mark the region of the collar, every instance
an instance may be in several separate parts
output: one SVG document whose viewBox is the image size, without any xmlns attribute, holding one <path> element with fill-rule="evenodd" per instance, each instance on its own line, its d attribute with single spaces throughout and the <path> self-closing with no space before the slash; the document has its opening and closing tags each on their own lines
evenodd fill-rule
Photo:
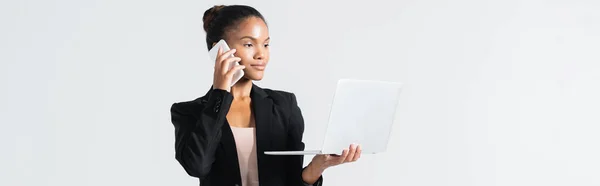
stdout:
<svg viewBox="0 0 600 186">
<path fill-rule="evenodd" d="M 254 99 L 255 98 L 264 98 L 268 97 L 268 95 L 264 89 L 253 83 L 252 89 L 251 90 L 250 97 Z"/>
</svg>

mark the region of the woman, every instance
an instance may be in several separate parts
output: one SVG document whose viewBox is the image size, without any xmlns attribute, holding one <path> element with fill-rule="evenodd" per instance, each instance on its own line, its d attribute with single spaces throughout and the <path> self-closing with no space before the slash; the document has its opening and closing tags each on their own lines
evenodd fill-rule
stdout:
<svg viewBox="0 0 600 186">
<path fill-rule="evenodd" d="M 172 123 L 175 127 L 176 141 L 176 158 L 190 176 L 198 177 L 202 186 L 227 186 L 231 185 L 244 186 L 262 186 L 322 185 L 322 174 L 327 168 L 359 159 L 361 151 L 359 145 L 350 145 L 340 156 L 330 155 L 316 155 L 307 166 L 303 168 L 303 156 L 283 156 L 265 155 L 264 151 L 286 150 L 297 151 L 305 150 L 302 140 L 304 129 L 303 116 L 293 93 L 260 88 L 252 82 L 262 80 L 269 58 L 269 32 L 264 18 L 258 11 L 249 6 L 237 5 L 226 6 L 220 5 L 206 10 L 203 18 L 208 50 L 223 38 L 231 48 L 230 52 L 219 50 L 214 69 L 213 85 L 205 95 L 192 101 L 174 103 L 171 108 Z M 244 70 L 245 76 L 231 87 L 230 84 L 233 73 L 237 70 Z M 234 61 L 240 64 L 230 69 L 227 65 Z M 232 54 L 236 57 L 228 57 Z"/>
</svg>

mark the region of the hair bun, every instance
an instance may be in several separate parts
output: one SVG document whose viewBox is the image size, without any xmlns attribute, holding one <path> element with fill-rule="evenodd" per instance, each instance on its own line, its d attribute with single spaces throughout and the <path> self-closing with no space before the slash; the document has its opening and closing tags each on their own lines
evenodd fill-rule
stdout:
<svg viewBox="0 0 600 186">
<path fill-rule="evenodd" d="M 206 32 L 208 32 L 208 29 L 210 24 L 216 16 L 219 10 L 220 10 L 226 6 L 224 5 L 216 5 L 206 10 L 203 16 L 203 27 Z"/>
</svg>

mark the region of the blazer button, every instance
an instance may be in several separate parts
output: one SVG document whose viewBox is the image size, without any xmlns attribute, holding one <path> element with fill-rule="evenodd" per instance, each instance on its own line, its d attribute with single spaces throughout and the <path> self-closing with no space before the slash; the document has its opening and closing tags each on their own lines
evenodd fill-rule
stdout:
<svg viewBox="0 0 600 186">
<path fill-rule="evenodd" d="M 217 113 L 218 113 L 220 108 L 221 102 L 221 98 L 217 98 L 216 103 L 214 107 L 214 112 Z"/>
<path fill-rule="evenodd" d="M 218 113 L 220 108 L 220 104 L 216 105 L 214 108 L 214 112 L 217 113 Z"/>
</svg>

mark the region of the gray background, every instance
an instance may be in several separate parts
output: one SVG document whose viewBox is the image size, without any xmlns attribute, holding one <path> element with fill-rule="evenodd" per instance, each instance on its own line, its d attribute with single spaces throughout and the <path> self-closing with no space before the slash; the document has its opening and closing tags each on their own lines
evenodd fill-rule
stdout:
<svg viewBox="0 0 600 186">
<path fill-rule="evenodd" d="M 188 176 L 174 159 L 174 133 L 169 114 L 170 103 L 193 99 L 204 94 L 212 82 L 212 62 L 208 61 L 201 18 L 204 10 L 215 4 L 249 4 L 260 10 L 268 19 L 272 41 L 272 58 L 261 86 L 296 92 L 306 121 L 305 141 L 308 148 L 318 148 L 323 137 L 329 106 L 337 78 L 351 78 L 402 81 L 405 85 L 387 153 L 363 157 L 359 162 L 328 169 L 325 174 L 326 185 L 420 185 L 427 186 L 450 185 L 462 186 L 501 185 L 600 185 L 600 125 L 600 45 L 600 2 L 593 0 L 492 0 L 322 1 L 208 1 L 76 0 L 2 0 L 0 4 L 0 185 L 12 186 L 29 185 L 197 185 L 197 180 Z"/>
</svg>

